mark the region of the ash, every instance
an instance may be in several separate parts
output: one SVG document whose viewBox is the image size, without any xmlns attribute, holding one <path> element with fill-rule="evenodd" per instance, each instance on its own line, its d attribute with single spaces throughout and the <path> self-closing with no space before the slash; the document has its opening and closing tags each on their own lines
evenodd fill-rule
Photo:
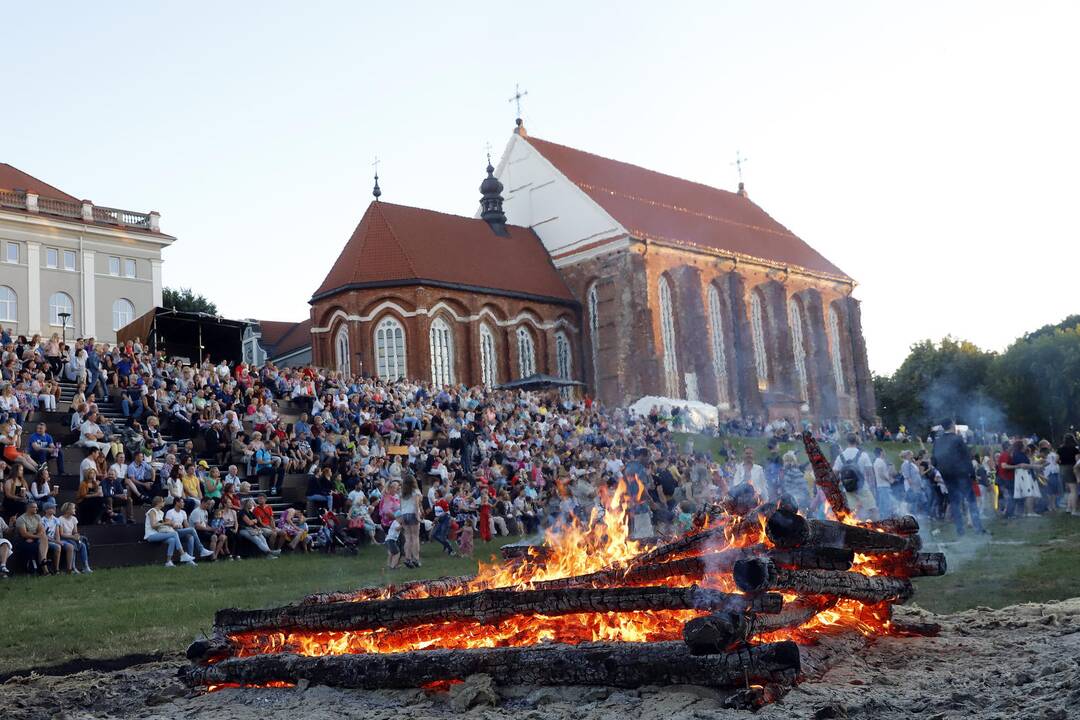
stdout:
<svg viewBox="0 0 1080 720">
<path fill-rule="evenodd" d="M 191 693 L 175 676 L 184 661 L 154 663 L 112 673 L 84 672 L 64 677 L 29 676 L 13 678 L 0 687 L 0 699 L 4 720 L 108 718 L 185 718 L 208 717 L 244 720 L 311 720 L 357 718 L 364 720 L 470 718 L 496 720 L 626 719 L 671 720 L 710 718 L 849 718 L 945 720 L 949 718 L 1066 720 L 1080 715 L 1080 597 L 1056 603 L 1019 605 L 997 610 L 981 608 L 941 617 L 912 606 L 896 608 L 896 619 L 940 623 L 940 637 L 884 637 L 843 657 L 819 677 L 810 678 L 777 702 L 755 712 L 725 709 L 726 692 L 691 686 L 640 689 L 496 687 L 484 676 L 475 676 L 445 692 L 340 690 L 318 686 L 283 689 L 228 689 L 206 694 Z"/>
</svg>

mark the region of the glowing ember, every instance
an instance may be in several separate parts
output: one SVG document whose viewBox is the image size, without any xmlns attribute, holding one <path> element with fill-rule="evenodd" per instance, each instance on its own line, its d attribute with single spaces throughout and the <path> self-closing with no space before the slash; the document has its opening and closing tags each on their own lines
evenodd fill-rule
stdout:
<svg viewBox="0 0 1080 720">
<path fill-rule="evenodd" d="M 297 687 L 295 683 L 283 681 L 270 681 L 263 683 L 224 683 L 208 685 L 206 688 L 208 692 L 214 692 L 220 690 L 234 688 L 292 688 Z"/>
</svg>

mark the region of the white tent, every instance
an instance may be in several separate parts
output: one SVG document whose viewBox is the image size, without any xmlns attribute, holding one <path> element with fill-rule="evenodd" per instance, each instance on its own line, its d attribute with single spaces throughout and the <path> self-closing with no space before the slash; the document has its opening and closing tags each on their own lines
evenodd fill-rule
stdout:
<svg viewBox="0 0 1080 720">
<path fill-rule="evenodd" d="M 684 417 L 683 429 L 690 432 L 701 432 L 707 429 L 716 427 L 719 417 L 719 413 L 716 407 L 700 401 L 692 401 L 655 396 L 645 396 L 631 405 L 630 409 L 635 415 L 647 416 L 653 407 L 657 407 L 666 414 L 670 415 L 672 408 L 679 407 Z"/>
</svg>

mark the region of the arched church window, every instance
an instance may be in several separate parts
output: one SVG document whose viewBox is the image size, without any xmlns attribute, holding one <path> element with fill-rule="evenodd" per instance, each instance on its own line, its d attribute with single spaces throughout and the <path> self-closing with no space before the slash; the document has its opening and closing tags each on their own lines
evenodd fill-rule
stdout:
<svg viewBox="0 0 1080 720">
<path fill-rule="evenodd" d="M 334 343 L 335 349 L 336 368 L 341 375 L 348 376 L 351 374 L 351 367 L 350 346 L 347 325 L 342 324 L 336 334 Z"/>
<path fill-rule="evenodd" d="M 760 294 L 753 291 L 750 296 L 750 306 L 752 338 L 757 378 L 759 390 L 765 391 L 768 387 L 768 360 L 765 340 L 763 310 Z"/>
<path fill-rule="evenodd" d="M 524 378 L 532 375 L 536 373 L 536 362 L 535 347 L 532 335 L 526 327 L 519 327 L 516 334 L 517 338 L 519 377 Z"/>
<path fill-rule="evenodd" d="M 669 397 L 677 397 L 679 393 L 678 372 L 678 363 L 676 354 L 675 335 L 670 285 L 666 277 L 660 276 L 658 292 L 663 358 L 666 392 Z"/>
<path fill-rule="evenodd" d="M 406 377 L 406 353 L 404 328 L 398 320 L 392 317 L 386 317 L 376 326 L 375 335 L 376 372 L 379 378 L 392 381 Z"/>
<path fill-rule="evenodd" d="M 798 303 L 793 299 L 789 299 L 789 318 L 794 360 L 799 389 L 802 399 L 808 399 L 808 381 L 806 363 L 806 355 L 803 332 L 801 313 Z"/>
<path fill-rule="evenodd" d="M 497 358 L 494 335 L 486 323 L 481 323 L 479 332 L 480 340 L 480 353 L 481 379 L 482 383 L 490 387 L 498 384 Z"/>
<path fill-rule="evenodd" d="M 451 327 L 441 318 L 436 318 L 431 325 L 429 334 L 432 377 L 432 382 L 435 387 L 454 383 L 453 360 L 453 341 Z"/>
<path fill-rule="evenodd" d="M 843 361 L 840 338 L 839 320 L 838 315 L 834 307 L 830 307 L 828 320 L 829 324 L 830 340 L 832 348 L 832 360 L 834 377 L 836 385 L 837 392 L 841 394 L 846 392 L 846 387 L 843 368 Z"/>
<path fill-rule="evenodd" d="M 711 333 L 712 362 L 717 383 L 717 391 L 718 403 L 728 403 L 727 363 L 724 342 L 724 336 L 720 297 L 717 288 L 710 284 L 708 292 L 709 318 Z"/>
<path fill-rule="evenodd" d="M 590 288 L 587 295 L 587 306 L 589 329 L 589 334 L 591 355 L 593 374 L 593 392 L 597 392 L 599 377 L 599 327 L 598 304 L 598 292 L 595 282 Z"/>
</svg>

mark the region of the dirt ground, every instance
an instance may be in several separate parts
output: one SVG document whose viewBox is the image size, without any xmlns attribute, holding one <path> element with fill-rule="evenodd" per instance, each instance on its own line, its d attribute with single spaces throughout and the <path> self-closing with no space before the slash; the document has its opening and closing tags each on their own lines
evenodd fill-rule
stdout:
<svg viewBox="0 0 1080 720">
<path fill-rule="evenodd" d="M 935 616 L 916 607 L 897 608 L 897 618 L 941 623 L 942 635 L 934 638 L 884 638 L 857 651 L 816 679 L 805 682 L 777 702 L 754 713 L 724 709 L 716 691 L 700 687 L 648 688 L 632 691 L 597 688 L 494 688 L 481 675 L 448 694 L 425 695 L 422 691 L 365 692 L 316 686 L 287 689 L 230 689 L 206 694 L 192 693 L 175 678 L 182 661 L 153 663 L 111 673 L 89 671 L 63 677 L 15 677 L 0 686 L 0 716 L 5 720 L 71 719 L 124 717 L 165 719 L 202 717 L 271 720 L 362 718 L 366 720 L 466 717 L 486 720 L 613 719 L 676 720 L 720 717 L 799 718 L 945 719 L 950 718 L 1061 720 L 1080 717 L 1080 598 L 1055 603 L 1018 605 L 999 610 L 980 608 L 946 616 Z"/>
</svg>

